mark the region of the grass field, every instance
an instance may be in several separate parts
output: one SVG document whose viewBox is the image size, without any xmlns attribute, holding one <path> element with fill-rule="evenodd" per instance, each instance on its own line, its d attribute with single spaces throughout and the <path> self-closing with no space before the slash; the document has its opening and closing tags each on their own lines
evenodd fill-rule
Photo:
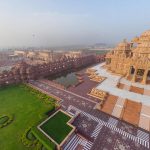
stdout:
<svg viewBox="0 0 150 150">
<path fill-rule="evenodd" d="M 14 120 L 11 124 L 4 128 L 0 129 L 0 150 L 30 150 L 34 148 L 27 148 L 21 143 L 20 138 L 26 129 L 27 128 L 33 125 L 39 121 L 40 121 L 42 117 L 41 116 L 50 109 L 50 105 L 45 104 L 44 102 L 40 100 L 33 94 L 23 88 L 19 86 L 8 86 L 10 87 L 0 88 L 0 115 L 9 114 L 13 114 L 15 119 Z"/>
<path fill-rule="evenodd" d="M 72 129 L 69 125 L 66 124 L 71 118 L 62 112 L 60 111 L 57 113 L 51 118 L 41 126 L 41 129 L 46 133 L 59 144 L 63 141 L 63 140 L 69 133 Z"/>
</svg>

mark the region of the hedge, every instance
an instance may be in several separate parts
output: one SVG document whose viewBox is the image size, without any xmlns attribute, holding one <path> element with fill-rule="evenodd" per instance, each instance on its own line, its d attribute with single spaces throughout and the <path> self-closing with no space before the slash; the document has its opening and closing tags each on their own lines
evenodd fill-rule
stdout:
<svg viewBox="0 0 150 150">
<path fill-rule="evenodd" d="M 46 104 L 50 104 L 52 106 L 50 107 L 55 107 L 56 103 L 56 100 L 53 98 L 44 93 L 41 92 L 25 84 L 23 84 L 19 86 L 21 86 L 21 87 L 27 90 L 31 93 L 35 95 Z"/>
<path fill-rule="evenodd" d="M 27 134 L 30 132 L 33 133 L 31 131 L 31 127 L 27 129 L 26 129 L 23 135 L 22 134 L 21 140 L 24 146 L 25 145 L 27 147 L 32 147 L 36 146 L 37 142 L 38 142 L 36 138 L 33 140 L 29 139 Z M 34 135 L 33 134 L 33 136 L 34 136 Z"/>
<path fill-rule="evenodd" d="M 2 115 L 1 114 L 0 119 L 4 117 L 8 117 L 8 118 L 4 123 L 0 124 L 0 128 L 2 128 L 8 126 L 11 122 L 12 124 L 13 119 L 14 121 L 14 116 L 12 115 Z"/>
<path fill-rule="evenodd" d="M 31 128 L 33 135 L 34 133 L 34 135 L 43 145 L 47 150 L 55 150 L 56 149 L 56 145 L 52 142 L 44 135 L 43 134 L 42 132 L 37 129 L 38 128 L 34 126 L 33 128 L 32 126 L 32 130 Z"/>
</svg>

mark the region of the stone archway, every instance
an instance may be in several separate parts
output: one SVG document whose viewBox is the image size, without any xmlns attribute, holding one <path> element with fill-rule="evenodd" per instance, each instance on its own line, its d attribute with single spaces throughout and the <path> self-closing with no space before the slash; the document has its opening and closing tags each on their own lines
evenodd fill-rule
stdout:
<svg viewBox="0 0 150 150">
<path fill-rule="evenodd" d="M 138 82 L 142 82 L 145 70 L 143 69 L 137 69 L 136 78 L 137 83 Z"/>
<path fill-rule="evenodd" d="M 150 84 L 150 70 L 148 70 L 147 79 L 147 84 Z"/>
<path fill-rule="evenodd" d="M 107 58 L 106 61 L 106 65 L 110 64 L 111 62 L 111 58 Z"/>
<path fill-rule="evenodd" d="M 134 66 L 131 66 L 130 69 L 130 74 L 133 75 L 135 71 L 135 70 Z"/>
<path fill-rule="evenodd" d="M 150 77 L 150 71 L 149 69 L 147 76 L 148 77 Z"/>
<path fill-rule="evenodd" d="M 133 75 L 135 71 L 135 70 L 134 66 L 130 66 L 128 71 L 126 75 L 126 79 L 129 80 L 131 80 Z"/>
<path fill-rule="evenodd" d="M 144 72 L 143 79 L 141 83 L 144 84 L 150 84 L 150 69 L 146 69 Z"/>
</svg>

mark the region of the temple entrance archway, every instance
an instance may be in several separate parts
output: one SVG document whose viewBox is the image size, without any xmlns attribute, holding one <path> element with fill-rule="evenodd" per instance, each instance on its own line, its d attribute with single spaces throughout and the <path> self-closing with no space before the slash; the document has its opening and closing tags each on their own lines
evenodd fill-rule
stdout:
<svg viewBox="0 0 150 150">
<path fill-rule="evenodd" d="M 133 75 L 135 71 L 135 70 L 134 66 L 130 66 L 128 73 L 126 77 L 127 80 L 131 80 Z"/>
<path fill-rule="evenodd" d="M 130 74 L 133 75 L 135 71 L 135 69 L 132 65 L 130 68 Z"/>
<path fill-rule="evenodd" d="M 111 63 L 111 58 L 107 58 L 106 61 L 106 63 L 107 65 Z"/>
<path fill-rule="evenodd" d="M 141 82 L 143 79 L 144 74 L 145 70 L 143 69 L 138 69 L 137 72 L 136 76 L 136 80 L 137 82 Z"/>
<path fill-rule="evenodd" d="M 150 84 L 150 71 L 149 69 L 147 76 L 147 84 Z"/>
<path fill-rule="evenodd" d="M 148 77 L 150 78 L 150 71 L 149 69 L 147 76 Z"/>
</svg>

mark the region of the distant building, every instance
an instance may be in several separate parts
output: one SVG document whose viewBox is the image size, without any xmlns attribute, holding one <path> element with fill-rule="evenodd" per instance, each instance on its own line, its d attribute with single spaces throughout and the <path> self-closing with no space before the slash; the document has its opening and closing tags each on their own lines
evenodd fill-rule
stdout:
<svg viewBox="0 0 150 150">
<path fill-rule="evenodd" d="M 100 55 L 102 56 L 96 55 L 82 55 L 78 57 L 67 57 L 65 56 L 60 59 L 56 60 L 52 62 L 41 64 L 35 64 L 33 65 L 29 63 L 23 62 L 19 63 L 16 65 L 9 71 L 4 70 L 1 74 L 0 72 L 0 86 L 6 85 L 19 83 L 22 82 L 27 82 L 31 80 L 34 80 L 45 77 L 58 74 L 58 73 L 62 73 L 66 71 L 73 71 L 77 69 L 85 67 L 101 61 L 104 61 L 105 59 L 105 55 Z M 39 55 L 41 56 L 45 58 L 45 55 Z"/>
<path fill-rule="evenodd" d="M 54 51 L 56 52 L 44 50 L 40 51 L 26 51 L 18 50 L 14 52 L 14 55 L 17 55 L 21 57 L 28 58 L 34 60 L 39 60 L 44 62 L 42 63 L 54 62 L 52 61 L 58 60 L 64 57 L 70 57 L 72 58 L 79 57 L 83 54 L 79 51 L 72 51 L 66 52 L 60 51 L 62 52 Z"/>
</svg>

